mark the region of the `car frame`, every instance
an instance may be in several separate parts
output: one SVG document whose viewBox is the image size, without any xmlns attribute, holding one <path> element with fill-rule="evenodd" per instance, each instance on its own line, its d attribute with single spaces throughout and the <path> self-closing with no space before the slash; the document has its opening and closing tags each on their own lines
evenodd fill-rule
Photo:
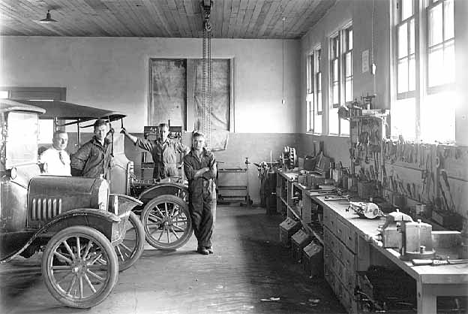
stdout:
<svg viewBox="0 0 468 314">
<path fill-rule="evenodd" d="M 41 269 L 46 286 L 54 298 L 66 306 L 80 308 L 90 308 L 104 301 L 113 289 L 117 281 L 119 269 L 118 248 L 124 242 L 133 207 L 141 205 L 141 201 L 124 194 L 112 194 L 108 182 L 103 179 L 41 175 L 40 166 L 37 161 L 39 115 L 44 114 L 45 109 L 11 100 L 1 99 L 0 105 L 0 216 L 2 223 L 0 227 L 0 262 L 5 263 L 20 255 L 27 258 L 42 250 L 42 260 Z"/>
<path fill-rule="evenodd" d="M 132 211 L 140 217 L 147 242 L 152 246 L 161 250 L 175 250 L 187 243 L 193 233 L 192 222 L 188 207 L 188 187 L 180 180 L 163 180 L 159 182 L 138 180 L 134 173 L 134 163 L 125 156 L 125 139 L 123 134 L 114 131 L 112 123 L 116 124 L 120 123 L 120 128 L 124 127 L 123 121 L 126 115 L 116 111 L 80 105 L 74 103 L 56 100 L 52 101 L 40 100 L 18 100 L 23 103 L 36 106 L 46 110 L 40 119 L 53 119 L 56 127 L 76 125 L 77 129 L 77 145 L 81 146 L 81 129 L 91 127 L 94 120 L 101 118 L 109 121 L 111 125 L 109 136 L 113 145 L 113 163 L 111 171 L 110 185 L 112 193 L 126 194 L 136 198 L 141 201 L 142 205 L 136 206 Z"/>
</svg>

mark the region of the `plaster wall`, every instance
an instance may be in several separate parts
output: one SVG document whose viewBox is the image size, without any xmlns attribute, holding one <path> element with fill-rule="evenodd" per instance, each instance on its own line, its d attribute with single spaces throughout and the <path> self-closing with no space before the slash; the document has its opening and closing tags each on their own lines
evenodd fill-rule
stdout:
<svg viewBox="0 0 468 314">
<path fill-rule="evenodd" d="M 2 65 L 0 86 L 38 87 L 67 87 L 67 101 L 85 105 L 117 110 L 127 114 L 126 125 L 130 132 L 141 132 L 147 121 L 149 66 L 149 58 L 202 58 L 202 39 L 144 38 L 98 38 L 68 37 L 2 37 L 1 42 Z M 256 40 L 212 39 L 212 58 L 234 58 L 234 131 L 241 133 L 293 133 L 298 132 L 295 121 L 298 110 L 300 81 L 299 68 L 299 40 Z M 283 49 L 284 43 L 284 74 L 282 73 Z"/>
</svg>

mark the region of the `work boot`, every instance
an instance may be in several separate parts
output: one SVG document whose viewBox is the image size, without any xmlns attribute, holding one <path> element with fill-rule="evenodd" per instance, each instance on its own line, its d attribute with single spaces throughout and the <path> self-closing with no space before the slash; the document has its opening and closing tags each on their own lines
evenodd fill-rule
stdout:
<svg viewBox="0 0 468 314">
<path fill-rule="evenodd" d="M 197 247 L 197 252 L 200 254 L 204 255 L 208 255 L 210 254 L 208 250 L 207 249 L 203 247 L 199 247 L 198 249 Z"/>
</svg>

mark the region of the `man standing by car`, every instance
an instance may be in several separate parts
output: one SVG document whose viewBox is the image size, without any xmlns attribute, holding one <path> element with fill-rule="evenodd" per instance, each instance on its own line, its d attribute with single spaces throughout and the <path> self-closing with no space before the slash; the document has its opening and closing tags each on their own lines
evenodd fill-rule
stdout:
<svg viewBox="0 0 468 314">
<path fill-rule="evenodd" d="M 112 159 L 112 141 L 107 137 L 108 131 L 108 124 L 106 120 L 102 119 L 98 119 L 94 124 L 94 135 L 92 139 L 81 147 L 76 153 L 72 155 L 71 160 L 72 175 L 86 177 L 99 178 L 102 174 L 105 179 L 110 180 L 110 174 Z"/>
<path fill-rule="evenodd" d="M 213 252 L 211 239 L 213 234 L 215 213 L 213 213 L 216 203 L 215 184 L 214 179 L 216 178 L 217 168 L 214 154 L 205 148 L 205 138 L 202 133 L 196 132 L 193 135 L 193 145 L 191 150 L 184 158 L 184 171 L 189 183 L 189 208 L 193 225 L 194 233 L 198 241 L 198 245 L 197 252 L 204 255 L 212 254 Z"/>
<path fill-rule="evenodd" d="M 68 142 L 68 136 L 66 132 L 62 130 L 59 130 L 54 133 L 53 138 L 53 142 L 52 147 L 44 151 L 39 157 L 39 163 L 42 164 L 43 173 L 48 175 L 71 176 L 70 162 L 70 158 L 68 154 L 65 150 L 67 146 Z"/>
<path fill-rule="evenodd" d="M 157 181 L 169 177 L 177 176 L 178 173 L 177 168 L 177 154 L 183 153 L 185 155 L 190 149 L 178 141 L 168 138 L 169 132 L 169 126 L 165 123 L 161 123 L 158 128 L 159 130 L 159 138 L 155 140 L 151 140 L 139 138 L 128 133 L 124 127 L 121 132 L 137 146 L 151 153 L 154 164 L 153 179 Z"/>
</svg>

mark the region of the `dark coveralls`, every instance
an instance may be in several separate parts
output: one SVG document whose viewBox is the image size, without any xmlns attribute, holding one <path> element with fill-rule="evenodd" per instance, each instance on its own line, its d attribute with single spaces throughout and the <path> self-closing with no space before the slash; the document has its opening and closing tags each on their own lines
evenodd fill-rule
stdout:
<svg viewBox="0 0 468 314">
<path fill-rule="evenodd" d="M 164 143 L 160 140 L 153 140 L 141 139 L 139 137 L 135 145 L 151 153 L 154 162 L 153 179 L 157 180 L 166 178 L 167 177 L 177 176 L 177 154 L 183 153 L 187 153 L 189 150 L 189 148 L 178 141 L 167 139 Z"/>
<path fill-rule="evenodd" d="M 214 225 L 214 215 L 213 210 L 216 204 L 215 183 L 216 173 L 212 171 L 205 172 L 201 177 L 194 178 L 195 173 L 202 168 L 212 166 L 215 162 L 214 154 L 208 151 L 204 147 L 200 160 L 191 150 L 184 158 L 184 170 L 189 183 L 189 208 L 191 215 L 194 233 L 198 241 L 198 248 L 202 247 L 207 248 L 213 246 L 211 241 Z"/>
<path fill-rule="evenodd" d="M 72 175 L 95 178 L 99 178 L 102 173 L 105 179 L 110 180 L 110 171 L 112 164 L 112 144 L 110 139 L 105 138 L 103 146 L 94 136 L 90 141 L 84 144 L 76 153 L 71 156 L 71 165 Z"/>
</svg>

